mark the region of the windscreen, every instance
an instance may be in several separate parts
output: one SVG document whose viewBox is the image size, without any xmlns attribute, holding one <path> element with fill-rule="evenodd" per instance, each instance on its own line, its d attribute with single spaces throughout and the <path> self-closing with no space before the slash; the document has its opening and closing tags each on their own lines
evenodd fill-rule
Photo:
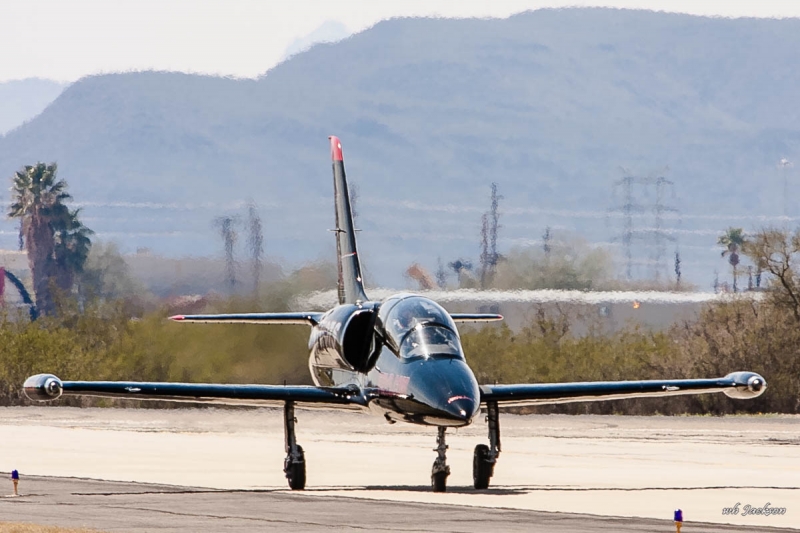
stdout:
<svg viewBox="0 0 800 533">
<path fill-rule="evenodd" d="M 426 358 L 435 355 L 445 355 L 461 357 L 462 355 L 459 339 L 454 332 L 446 328 L 435 325 L 418 325 L 406 335 L 400 347 L 399 354 L 401 358 L 411 358 L 422 357 Z"/>
</svg>

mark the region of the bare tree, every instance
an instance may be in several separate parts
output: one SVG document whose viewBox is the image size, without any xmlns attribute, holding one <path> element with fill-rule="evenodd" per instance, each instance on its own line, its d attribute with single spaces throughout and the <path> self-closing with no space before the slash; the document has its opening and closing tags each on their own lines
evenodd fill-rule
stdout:
<svg viewBox="0 0 800 533">
<path fill-rule="evenodd" d="M 445 289 L 447 285 L 447 273 L 442 262 L 441 257 L 438 257 L 438 267 L 435 274 L 437 286 L 441 289 Z"/>
<path fill-rule="evenodd" d="M 491 183 L 491 197 L 490 210 L 482 216 L 481 243 L 481 251 L 480 260 L 481 266 L 480 279 L 482 288 L 486 288 L 491 282 L 494 276 L 499 258 L 500 257 L 497 251 L 497 238 L 499 226 L 499 200 L 503 198 L 502 196 L 497 194 L 498 187 L 496 183 Z"/>
<path fill-rule="evenodd" d="M 769 287 L 776 304 L 791 310 L 796 320 L 800 322 L 800 277 L 797 270 L 797 263 L 800 252 L 800 229 L 793 234 L 788 231 L 775 228 L 766 228 L 759 231 L 745 242 L 743 248 L 744 253 L 753 260 L 759 272 L 766 272 L 772 276 Z"/>
</svg>

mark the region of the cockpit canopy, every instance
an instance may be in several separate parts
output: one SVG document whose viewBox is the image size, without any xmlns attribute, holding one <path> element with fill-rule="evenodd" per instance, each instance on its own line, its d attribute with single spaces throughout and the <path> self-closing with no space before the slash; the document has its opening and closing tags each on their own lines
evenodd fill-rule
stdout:
<svg viewBox="0 0 800 533">
<path fill-rule="evenodd" d="M 405 296 L 401 295 L 389 299 L 382 304 L 379 313 L 379 317 L 387 336 L 387 342 L 402 358 L 427 357 L 434 355 L 463 356 L 455 324 L 447 312 L 433 301 L 423 297 L 411 295 Z"/>
<path fill-rule="evenodd" d="M 403 340 L 399 350 L 399 354 L 402 359 L 421 357 L 425 358 L 436 355 L 442 355 L 462 357 L 460 342 L 456 333 L 446 328 L 437 325 L 429 324 L 419 324 L 407 334 Z"/>
</svg>

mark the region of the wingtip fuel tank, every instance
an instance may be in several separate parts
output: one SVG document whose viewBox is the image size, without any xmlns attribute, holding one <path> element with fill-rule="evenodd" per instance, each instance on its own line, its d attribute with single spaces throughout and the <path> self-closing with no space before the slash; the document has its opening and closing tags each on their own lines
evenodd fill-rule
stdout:
<svg viewBox="0 0 800 533">
<path fill-rule="evenodd" d="M 736 385 L 732 387 L 724 389 L 724 394 L 731 398 L 742 399 L 751 399 L 760 396 L 766 390 L 767 386 L 766 380 L 759 374 L 752 372 L 737 372 L 726 375 L 724 379 L 733 381 Z"/>
<path fill-rule="evenodd" d="M 59 378 L 51 374 L 38 374 L 28 378 L 25 382 L 23 389 L 26 396 L 30 399 L 36 401 L 45 401 L 58 399 L 61 395 L 63 391 L 63 384 Z"/>
</svg>

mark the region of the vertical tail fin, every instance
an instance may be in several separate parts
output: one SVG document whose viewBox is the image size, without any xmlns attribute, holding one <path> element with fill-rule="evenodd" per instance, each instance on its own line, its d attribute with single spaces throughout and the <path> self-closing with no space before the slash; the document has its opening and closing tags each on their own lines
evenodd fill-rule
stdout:
<svg viewBox="0 0 800 533">
<path fill-rule="evenodd" d="M 338 275 L 338 298 L 340 304 L 362 302 L 368 300 L 363 287 L 360 261 L 357 252 L 356 241 L 350 202 L 350 198 L 346 180 L 341 143 L 337 136 L 330 137 L 334 184 L 334 189 L 336 220 L 336 227 Z"/>
</svg>

